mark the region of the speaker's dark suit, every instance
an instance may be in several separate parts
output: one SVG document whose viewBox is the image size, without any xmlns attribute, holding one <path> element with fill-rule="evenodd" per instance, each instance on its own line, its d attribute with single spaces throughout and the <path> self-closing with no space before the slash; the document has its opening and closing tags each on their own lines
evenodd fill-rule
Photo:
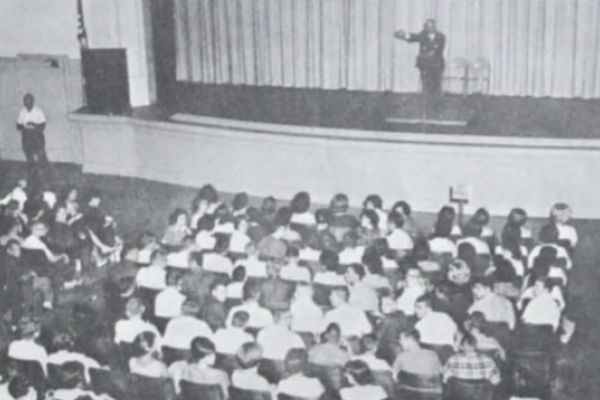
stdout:
<svg viewBox="0 0 600 400">
<path fill-rule="evenodd" d="M 422 84 L 424 93 L 431 95 L 439 95 L 441 92 L 441 81 L 444 68 L 444 61 L 443 54 L 446 40 L 445 35 L 439 32 L 430 33 L 422 31 L 414 34 L 409 34 L 406 40 L 409 42 L 414 42 L 419 43 L 419 53 L 416 60 L 416 67 L 420 70 Z"/>
</svg>

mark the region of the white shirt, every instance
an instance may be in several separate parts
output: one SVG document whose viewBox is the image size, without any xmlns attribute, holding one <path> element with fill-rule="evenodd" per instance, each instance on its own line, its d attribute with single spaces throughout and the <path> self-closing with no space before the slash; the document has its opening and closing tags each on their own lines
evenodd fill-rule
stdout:
<svg viewBox="0 0 600 400">
<path fill-rule="evenodd" d="M 366 353 L 354 357 L 353 360 L 360 360 L 365 362 L 369 367 L 371 371 L 392 371 L 391 366 L 385 360 L 378 358 L 372 353 Z"/>
<path fill-rule="evenodd" d="M 299 233 L 296 231 L 288 227 L 282 226 L 281 225 L 272 235 L 272 237 L 289 242 L 297 242 L 301 241 L 301 237 Z"/>
<path fill-rule="evenodd" d="M 321 251 L 308 247 L 304 248 L 299 251 L 299 259 L 308 262 L 318 262 L 320 258 L 321 252 Z"/>
<path fill-rule="evenodd" d="M 36 343 L 32 340 L 24 339 L 16 340 L 11 342 L 8 349 L 8 356 L 13 359 L 27 361 L 36 361 L 40 363 L 45 373 L 46 369 L 48 357 L 47 353 L 44 347 Z"/>
<path fill-rule="evenodd" d="M 205 253 L 203 258 L 202 267 L 205 271 L 223 274 L 230 275 L 234 267 L 232 261 L 227 257 L 223 255 L 215 253 Z"/>
<path fill-rule="evenodd" d="M 395 250 L 403 251 L 412 250 L 413 246 L 413 240 L 407 232 L 402 229 L 394 229 L 386 238 L 386 240 L 390 249 Z"/>
<path fill-rule="evenodd" d="M 302 225 L 314 225 L 316 224 L 316 220 L 314 214 L 308 211 L 307 212 L 301 213 L 294 213 L 291 218 L 291 223 Z"/>
<path fill-rule="evenodd" d="M 364 312 L 360 309 L 353 307 L 348 304 L 345 304 L 329 311 L 325 314 L 324 329 L 331 323 L 335 323 L 340 326 L 342 337 L 357 336 L 361 337 L 366 334 L 371 333 L 372 327 Z"/>
<path fill-rule="evenodd" d="M 561 311 L 559 306 L 551 293 L 545 293 L 533 298 L 532 298 L 526 307 L 522 315 L 523 322 L 534 325 L 552 325 L 555 331 L 558 327 L 561 316 Z"/>
<path fill-rule="evenodd" d="M 245 282 L 243 282 L 235 281 L 228 284 L 226 288 L 227 292 L 226 297 L 229 299 L 234 299 L 239 300 L 243 298 L 243 287 Z"/>
<path fill-rule="evenodd" d="M 488 322 L 506 322 L 511 330 L 515 327 L 515 315 L 513 305 L 509 300 L 502 296 L 493 293 L 489 293 L 480 299 L 475 300 L 469 309 L 469 315 L 477 311 L 482 313 Z"/>
<path fill-rule="evenodd" d="M 100 368 L 100 364 L 95 360 L 82 354 L 65 350 L 60 350 L 56 352 L 49 355 L 47 359 L 47 363 L 55 365 L 61 365 L 67 362 L 73 361 L 78 362 L 84 366 L 85 371 L 85 377 L 87 382 L 90 382 L 89 369 L 93 368 L 97 369 Z"/>
<path fill-rule="evenodd" d="M 271 390 L 271 387 L 267 380 L 256 372 L 254 368 L 249 369 L 240 369 L 234 370 L 231 376 L 231 382 L 233 387 L 241 389 L 262 392 L 266 392 Z"/>
<path fill-rule="evenodd" d="M 154 325 L 139 318 L 133 318 L 129 319 L 125 319 L 117 321 L 115 325 L 115 332 L 114 343 L 131 343 L 135 340 L 136 336 L 143 332 L 148 331 L 153 332 L 160 340 L 160 334 L 157 329 Z"/>
<path fill-rule="evenodd" d="M 324 324 L 324 315 L 322 309 L 311 300 L 313 299 L 299 299 L 301 300 L 296 300 L 291 303 L 290 310 L 292 317 L 291 330 L 298 332 L 302 332 L 317 333 L 321 332 Z"/>
<path fill-rule="evenodd" d="M 342 400 L 382 400 L 388 398 L 387 394 L 383 388 L 379 386 L 372 384 L 367 385 L 347 387 L 340 390 L 340 395 Z"/>
<path fill-rule="evenodd" d="M 559 240 L 565 240 L 569 242 L 571 247 L 575 248 L 578 242 L 578 235 L 576 229 L 572 225 L 564 224 L 555 224 L 558 230 L 559 236 Z"/>
<path fill-rule="evenodd" d="M 379 309 L 379 299 L 377 294 L 375 290 L 361 281 L 356 283 L 349 287 L 350 294 L 349 298 L 349 302 L 352 306 L 356 307 L 365 311 L 377 312 Z"/>
<path fill-rule="evenodd" d="M 232 355 L 238 351 L 243 344 L 255 341 L 254 340 L 253 336 L 246 332 L 242 328 L 230 326 L 232 327 L 222 328 L 217 330 L 213 337 L 213 340 L 217 353 L 221 354 Z"/>
<path fill-rule="evenodd" d="M 240 305 L 231 308 L 228 315 L 226 326 L 231 326 L 231 322 L 234 314 L 239 311 L 245 311 L 249 313 L 249 318 L 247 326 L 251 328 L 263 328 L 269 326 L 273 324 L 273 317 L 271 313 L 268 309 L 261 307 L 258 303 L 254 302 L 247 302 Z"/>
<path fill-rule="evenodd" d="M 437 237 L 430 240 L 429 243 L 431 253 L 439 254 L 448 253 L 452 254 L 452 257 L 456 257 L 457 253 L 457 249 L 455 244 L 451 239 L 441 237 Z"/>
<path fill-rule="evenodd" d="M 355 263 L 361 263 L 362 259 L 365 249 L 363 246 L 358 246 L 353 248 L 344 248 L 339 254 L 339 263 L 342 265 L 347 265 Z"/>
<path fill-rule="evenodd" d="M 280 278 L 287 281 L 296 282 L 311 282 L 311 275 L 309 269 L 305 267 L 302 267 L 296 264 L 288 264 L 281 269 L 280 274 Z"/>
<path fill-rule="evenodd" d="M 486 242 L 478 238 L 472 237 L 466 237 L 468 238 L 463 238 L 457 241 L 456 245 L 457 249 L 462 243 L 468 243 L 470 244 L 474 247 L 476 254 L 481 255 L 489 255 L 490 253 L 490 249 Z"/>
<path fill-rule="evenodd" d="M 245 253 L 246 247 L 251 241 L 249 237 L 245 233 L 238 231 L 234 231 L 230 237 L 229 246 L 229 251 L 235 253 Z"/>
<path fill-rule="evenodd" d="M 205 231 L 200 231 L 196 236 L 195 240 L 198 251 L 205 250 L 213 250 L 216 244 L 216 239 L 212 235 L 212 233 Z"/>
<path fill-rule="evenodd" d="M 167 264 L 169 267 L 181 269 L 185 270 L 189 268 L 189 261 L 190 251 L 186 250 L 182 250 L 180 251 L 167 254 Z"/>
<path fill-rule="evenodd" d="M 138 270 L 136 277 L 136 285 L 139 287 L 146 288 L 154 290 L 162 290 L 166 288 L 166 272 L 165 268 L 153 266 L 147 266 L 149 267 L 144 267 Z"/>
<path fill-rule="evenodd" d="M 266 264 L 255 257 L 248 257 L 250 258 L 237 260 L 235 264 L 235 267 L 242 265 L 245 267 L 247 277 L 260 278 L 264 278 L 268 276 L 267 273 Z"/>
<path fill-rule="evenodd" d="M 417 299 L 425 293 L 425 287 L 420 285 L 406 287 L 403 291 L 401 295 L 397 298 L 396 303 L 398 310 L 402 311 L 404 314 L 409 316 L 414 315 L 415 303 Z"/>
<path fill-rule="evenodd" d="M 154 312 L 155 316 L 161 318 L 174 318 L 181 315 L 181 308 L 186 299 L 185 295 L 182 294 L 177 287 L 170 286 L 158 293 L 155 299 Z"/>
<path fill-rule="evenodd" d="M 343 275 L 341 275 L 332 271 L 327 271 L 323 272 L 320 272 L 315 275 L 314 280 L 314 284 L 319 284 L 327 286 L 346 286 L 346 282 Z"/>
<path fill-rule="evenodd" d="M 47 245 L 38 237 L 34 235 L 29 235 L 21 244 L 21 248 L 29 250 L 36 250 L 44 252 L 45 255 L 49 262 L 54 258 L 54 254 L 50 251 Z"/>
<path fill-rule="evenodd" d="M 277 391 L 278 394 L 284 394 L 309 400 L 316 400 L 321 397 L 325 390 L 319 379 L 307 377 L 301 374 L 295 374 L 278 382 Z"/>
<path fill-rule="evenodd" d="M 561 310 L 563 310 L 565 306 L 565 302 L 562 290 L 559 286 L 555 286 L 550 290 L 551 295 Z M 523 291 L 517 305 L 518 308 L 521 309 L 523 305 L 524 300 L 534 298 L 534 291 L 533 287 L 529 287 Z"/>
<path fill-rule="evenodd" d="M 190 348 L 191 342 L 196 336 L 204 337 L 209 339 L 213 339 L 213 333 L 207 323 L 192 316 L 183 315 L 171 320 L 166 326 L 162 344 L 176 349 L 189 350 Z"/>
<path fill-rule="evenodd" d="M 263 348 L 263 358 L 275 360 L 283 361 L 288 351 L 295 348 L 304 349 L 305 345 L 301 337 L 296 333 L 289 330 L 288 327 L 280 325 L 273 325 L 263 329 L 258 333 L 256 342 Z"/>
<path fill-rule="evenodd" d="M 528 257 L 528 267 L 531 268 L 533 267 L 535 259 L 539 256 L 540 252 L 543 247 L 551 247 L 556 249 L 557 255 L 557 259 L 561 259 L 561 258 L 566 260 L 566 269 L 569 270 L 572 268 L 572 262 L 570 257 L 567 251 L 564 247 L 553 244 L 540 244 L 532 249 Z"/>
<path fill-rule="evenodd" d="M 18 114 L 17 123 L 18 124 L 25 126 L 29 123 L 41 124 L 46 123 L 46 119 L 44 114 L 42 110 L 37 106 L 33 106 L 31 110 L 27 110 L 27 108 L 23 107 Z"/>
<path fill-rule="evenodd" d="M 19 186 L 17 186 L 0 201 L 0 205 L 6 205 L 12 200 L 16 201 L 19 206 L 19 210 L 22 211 L 25 204 L 28 198 L 26 192 Z"/>
<path fill-rule="evenodd" d="M 431 311 L 416 323 L 415 328 L 420 334 L 422 343 L 434 345 L 454 345 L 454 338 L 457 331 L 457 327 L 454 321 L 445 313 L 435 311 Z"/>
</svg>

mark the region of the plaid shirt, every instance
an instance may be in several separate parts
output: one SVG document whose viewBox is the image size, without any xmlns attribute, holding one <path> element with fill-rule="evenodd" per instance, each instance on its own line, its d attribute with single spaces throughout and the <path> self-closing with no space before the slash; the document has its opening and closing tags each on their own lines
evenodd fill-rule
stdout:
<svg viewBox="0 0 600 400">
<path fill-rule="evenodd" d="M 461 352 L 450 357 L 445 365 L 443 374 L 445 383 L 450 378 L 454 378 L 466 380 L 489 380 L 492 384 L 496 384 L 500 382 L 500 373 L 494 361 L 486 355 L 476 352 Z"/>
</svg>

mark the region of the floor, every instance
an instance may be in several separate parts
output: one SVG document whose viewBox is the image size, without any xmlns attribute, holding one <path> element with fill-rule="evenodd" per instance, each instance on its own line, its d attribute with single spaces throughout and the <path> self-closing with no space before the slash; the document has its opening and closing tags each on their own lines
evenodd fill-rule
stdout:
<svg viewBox="0 0 600 400">
<path fill-rule="evenodd" d="M 577 330 L 571 342 L 566 348 L 559 365 L 561 380 L 554 396 L 557 400 L 578 399 L 600 399 L 600 389 L 596 382 L 600 382 L 600 314 L 598 310 L 600 300 L 600 220 L 591 221 L 577 220 L 575 223 L 581 239 L 574 263 L 575 267 L 572 273 L 568 312 L 570 316 L 577 324 Z M 101 190 L 105 209 L 115 217 L 119 224 L 122 235 L 126 241 L 134 241 L 141 231 L 149 229 L 160 234 L 166 225 L 168 215 L 173 208 L 180 206 L 188 208 L 195 193 L 194 189 L 136 179 L 82 174 L 79 167 L 65 164 L 54 166 L 56 187 L 61 187 L 67 184 L 76 184 L 84 190 L 96 187 Z M 24 165 L 20 163 L 0 162 L 0 194 L 5 193 L 24 173 Z M 415 213 L 416 218 L 425 226 L 431 224 L 433 215 Z M 502 223 L 502 219 L 494 219 L 493 224 L 498 230 Z M 533 228 L 539 227 L 540 221 L 531 221 Z M 229 200 L 232 196 L 226 193 L 222 198 Z M 258 197 L 252 197 L 253 201 L 257 201 Z M 219 182 L 212 182 L 218 187 Z M 205 183 L 200 181 L 199 186 Z"/>
</svg>

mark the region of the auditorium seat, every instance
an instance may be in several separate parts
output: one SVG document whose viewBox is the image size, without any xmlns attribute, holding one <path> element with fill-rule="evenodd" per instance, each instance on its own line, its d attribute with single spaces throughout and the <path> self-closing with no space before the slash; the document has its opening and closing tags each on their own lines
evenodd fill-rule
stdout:
<svg viewBox="0 0 600 400">
<path fill-rule="evenodd" d="M 383 370 L 373 370 L 372 373 L 374 379 L 376 383 L 384 389 L 388 395 L 388 396 L 393 397 L 395 389 L 395 382 L 393 378 L 393 374 L 391 371 Z"/>
<path fill-rule="evenodd" d="M 235 356 L 236 355 L 217 353 L 215 363 L 215 367 L 224 371 L 230 376 L 234 369 L 238 366 L 238 362 Z"/>
<path fill-rule="evenodd" d="M 48 385 L 45 373 L 43 368 L 41 364 L 37 361 L 33 361 L 10 359 L 9 363 L 10 362 L 14 368 L 18 375 L 25 377 L 28 381 L 32 383 L 38 393 L 44 393 Z"/>
<path fill-rule="evenodd" d="M 189 354 L 189 350 L 178 349 L 167 346 L 162 346 L 163 362 L 168 366 L 177 361 L 184 360 L 188 358 Z"/>
<path fill-rule="evenodd" d="M 330 391 L 338 391 L 342 387 L 342 383 L 343 377 L 342 367 L 338 366 L 331 366 L 321 365 L 310 363 L 309 366 L 309 371 L 311 371 L 311 375 L 319 379 L 322 383 L 325 388 Z"/>
<path fill-rule="evenodd" d="M 47 374 L 48 384 L 49 388 L 55 389 L 61 387 L 62 381 L 60 371 L 62 366 L 61 364 L 47 363 Z"/>
<path fill-rule="evenodd" d="M 129 377 L 129 392 L 132 400 L 175 400 L 176 396 L 174 390 L 171 380 L 167 378 L 153 378 L 135 374 L 131 374 Z"/>
<path fill-rule="evenodd" d="M 512 390 L 515 395 L 522 397 L 533 397 L 543 399 L 549 399 L 554 375 L 554 361 L 552 355 L 545 351 L 537 351 L 533 350 L 529 351 L 521 350 L 517 350 L 513 360 L 513 371 L 512 378 L 513 388 Z"/>
<path fill-rule="evenodd" d="M 453 378 L 450 378 L 444 387 L 444 400 L 493 400 L 494 393 L 493 386 L 488 380 L 469 380 Z"/>
<path fill-rule="evenodd" d="M 248 390 L 241 389 L 233 387 L 230 387 L 229 392 L 230 396 L 230 400 L 272 400 L 271 392 L 263 392 Z"/>
<path fill-rule="evenodd" d="M 420 375 L 404 372 L 400 372 L 397 377 L 396 392 L 396 400 L 441 400 L 443 391 L 441 375 Z"/>
<path fill-rule="evenodd" d="M 96 393 L 99 394 L 105 393 L 116 399 L 123 398 L 126 392 L 127 383 L 124 374 L 120 374 L 116 371 L 112 371 L 108 369 L 90 368 L 89 372 L 92 390 Z"/>
<path fill-rule="evenodd" d="M 225 396 L 220 385 L 216 384 L 207 385 L 203 384 L 196 383 L 184 380 L 179 382 L 181 390 L 180 400 L 224 400 Z"/>
</svg>

